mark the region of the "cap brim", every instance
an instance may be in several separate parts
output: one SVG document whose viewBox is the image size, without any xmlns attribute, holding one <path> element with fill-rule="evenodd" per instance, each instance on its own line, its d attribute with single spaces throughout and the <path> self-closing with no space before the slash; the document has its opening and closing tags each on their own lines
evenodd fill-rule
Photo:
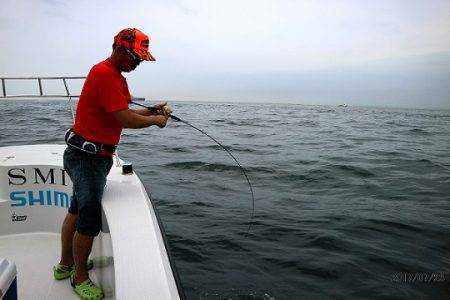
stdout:
<svg viewBox="0 0 450 300">
<path fill-rule="evenodd" d="M 150 52 L 143 50 L 139 50 L 141 51 L 136 51 L 136 54 L 142 59 L 148 61 L 155 61 L 155 59 Z"/>
<path fill-rule="evenodd" d="M 147 60 L 151 61 L 155 61 L 156 60 L 152 55 L 150 52 L 147 52 L 149 56 L 149 59 Z"/>
</svg>

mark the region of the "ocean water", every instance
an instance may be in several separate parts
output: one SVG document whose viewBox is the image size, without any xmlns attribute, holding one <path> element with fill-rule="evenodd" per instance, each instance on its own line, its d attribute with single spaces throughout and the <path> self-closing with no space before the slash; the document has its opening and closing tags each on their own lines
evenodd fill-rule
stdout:
<svg viewBox="0 0 450 300">
<path fill-rule="evenodd" d="M 223 143 L 237 158 L 246 170 L 255 192 L 255 212 L 252 220 L 252 202 L 249 188 L 241 171 L 227 154 L 210 139 L 182 123 L 170 121 L 165 129 L 151 128 L 124 131 L 118 155 L 125 160 L 131 162 L 153 199 L 163 222 L 187 299 L 450 299 L 450 111 L 352 107 L 314 106 L 283 104 L 201 103 L 173 102 L 174 114 L 202 129 Z M 67 101 L 0 101 L 0 146 L 45 143 L 63 143 L 63 133 L 72 123 Z M 246 232 L 251 221 L 252 227 L 247 237 Z"/>
</svg>

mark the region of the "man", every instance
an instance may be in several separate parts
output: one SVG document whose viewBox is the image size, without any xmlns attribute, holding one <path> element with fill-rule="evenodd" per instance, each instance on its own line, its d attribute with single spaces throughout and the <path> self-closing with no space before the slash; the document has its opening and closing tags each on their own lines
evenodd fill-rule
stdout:
<svg viewBox="0 0 450 300">
<path fill-rule="evenodd" d="M 168 117 L 162 113 L 154 113 L 147 109 L 139 110 L 128 109 L 128 102 L 131 98 L 126 80 L 120 72 L 131 72 L 143 61 L 154 61 L 153 56 L 148 52 L 149 42 L 148 36 L 134 28 L 127 28 L 118 33 L 114 38 L 113 51 L 110 57 L 94 66 L 90 71 L 83 86 L 77 109 L 75 124 L 66 134 L 66 142 L 68 146 L 64 153 L 64 167 L 73 182 L 73 200 L 62 226 L 61 240 L 62 244 L 61 260 L 53 269 L 55 278 L 59 280 L 69 278 L 74 289 L 81 299 L 101 299 L 103 295 L 101 289 L 93 284 L 89 278 L 88 271 L 92 266 L 92 261 L 88 260 L 94 237 L 98 235 L 101 228 L 101 200 L 106 182 L 106 178 L 112 165 L 112 156 L 119 141 L 122 128 L 142 128 L 155 125 L 161 128 L 165 127 Z M 159 111 L 163 109 L 165 102 L 154 106 Z"/>
</svg>

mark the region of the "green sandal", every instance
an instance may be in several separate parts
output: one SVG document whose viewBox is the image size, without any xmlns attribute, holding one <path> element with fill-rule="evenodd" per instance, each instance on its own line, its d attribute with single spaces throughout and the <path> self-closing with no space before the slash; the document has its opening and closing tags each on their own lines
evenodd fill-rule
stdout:
<svg viewBox="0 0 450 300">
<path fill-rule="evenodd" d="M 71 284 L 74 290 L 79 296 L 82 300 L 96 300 L 103 299 L 103 294 L 102 290 L 98 287 L 89 279 L 86 280 L 79 284 L 74 284 L 74 274 L 70 276 L 70 278 Z"/>
<path fill-rule="evenodd" d="M 62 265 L 63 264 L 58 264 L 53 267 L 54 278 L 57 280 L 62 280 L 68 278 L 74 273 L 75 269 L 74 265 L 70 266 Z M 92 259 L 88 259 L 87 266 L 88 270 L 90 270 L 92 269 L 94 264 Z"/>
</svg>

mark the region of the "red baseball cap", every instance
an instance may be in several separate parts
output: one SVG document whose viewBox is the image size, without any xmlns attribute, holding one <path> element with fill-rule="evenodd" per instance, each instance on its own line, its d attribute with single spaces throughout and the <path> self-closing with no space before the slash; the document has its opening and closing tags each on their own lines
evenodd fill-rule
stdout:
<svg viewBox="0 0 450 300">
<path fill-rule="evenodd" d="M 149 46 L 149 40 L 148 36 L 139 30 L 135 28 L 127 28 L 122 30 L 115 36 L 114 41 L 115 46 L 123 46 L 134 52 L 142 59 L 148 61 L 155 61 L 155 59 L 148 50 Z"/>
</svg>

